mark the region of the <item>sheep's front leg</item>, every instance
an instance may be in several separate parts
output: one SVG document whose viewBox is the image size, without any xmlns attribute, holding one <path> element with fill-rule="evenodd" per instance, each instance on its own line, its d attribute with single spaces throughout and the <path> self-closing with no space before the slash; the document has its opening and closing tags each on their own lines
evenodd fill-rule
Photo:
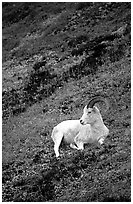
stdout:
<svg viewBox="0 0 133 204">
<path fill-rule="evenodd" d="M 85 149 L 84 148 L 84 144 L 82 140 L 80 139 L 80 135 L 77 135 L 74 140 L 74 141 L 78 148 L 76 149 L 81 150 Z"/>
<path fill-rule="evenodd" d="M 78 150 L 83 150 L 84 148 L 84 143 L 80 141 L 77 141 L 76 144 L 78 146 Z"/>
<path fill-rule="evenodd" d="M 71 142 L 70 147 L 74 149 L 78 149 L 78 148 L 74 143 L 73 145 Z"/>
</svg>

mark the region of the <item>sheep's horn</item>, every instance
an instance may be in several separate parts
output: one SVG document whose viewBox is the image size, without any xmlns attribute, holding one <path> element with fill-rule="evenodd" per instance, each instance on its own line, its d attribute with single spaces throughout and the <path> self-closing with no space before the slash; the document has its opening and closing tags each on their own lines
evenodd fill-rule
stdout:
<svg viewBox="0 0 133 204">
<path fill-rule="evenodd" d="M 89 102 L 87 106 L 87 108 L 93 108 L 94 104 L 98 102 L 104 102 L 106 105 L 107 109 L 105 110 L 109 109 L 109 101 L 107 100 L 108 99 L 102 96 L 96 96 L 92 98 Z"/>
</svg>

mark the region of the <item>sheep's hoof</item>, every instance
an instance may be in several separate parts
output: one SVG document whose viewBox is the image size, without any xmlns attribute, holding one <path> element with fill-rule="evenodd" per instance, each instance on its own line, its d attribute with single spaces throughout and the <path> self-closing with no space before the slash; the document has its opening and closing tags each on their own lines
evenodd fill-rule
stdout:
<svg viewBox="0 0 133 204">
<path fill-rule="evenodd" d="M 104 142 L 104 138 L 102 138 L 99 140 L 99 144 L 102 145 Z"/>
<path fill-rule="evenodd" d="M 56 155 L 56 159 L 60 158 L 59 157 L 59 155 Z"/>
</svg>

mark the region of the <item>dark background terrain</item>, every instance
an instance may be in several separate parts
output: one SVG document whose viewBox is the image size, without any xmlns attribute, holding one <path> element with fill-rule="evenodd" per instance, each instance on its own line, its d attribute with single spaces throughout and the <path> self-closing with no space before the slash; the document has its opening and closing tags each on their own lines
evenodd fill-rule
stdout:
<svg viewBox="0 0 133 204">
<path fill-rule="evenodd" d="M 31 202 L 40 201 L 69 201 L 73 202 L 106 201 L 118 201 L 122 202 L 131 201 L 131 154 L 131 135 L 130 131 L 131 125 L 131 103 L 130 99 L 131 89 L 131 58 L 130 53 L 131 39 L 131 3 L 125 3 L 36 3 L 14 3 L 2 3 L 2 18 L 3 78 L 2 106 L 3 110 L 3 156 L 2 175 L 3 201 Z M 67 119 L 77 119 L 81 117 L 83 108 L 91 97 L 96 94 L 103 94 L 109 97 L 112 103 L 109 112 L 103 115 L 104 122 L 109 129 L 110 133 L 102 147 L 98 147 L 94 144 L 86 145 L 83 152 L 77 151 L 67 147 L 60 149 L 60 160 L 56 160 L 53 149 L 53 143 L 51 139 L 51 132 L 53 127 L 60 122 Z"/>
</svg>

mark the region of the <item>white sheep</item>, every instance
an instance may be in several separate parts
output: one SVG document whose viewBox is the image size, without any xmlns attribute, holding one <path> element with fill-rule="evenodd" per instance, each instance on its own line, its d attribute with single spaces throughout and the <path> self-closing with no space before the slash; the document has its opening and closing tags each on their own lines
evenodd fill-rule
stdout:
<svg viewBox="0 0 133 204">
<path fill-rule="evenodd" d="M 109 133 L 109 132 L 108 128 L 104 125 L 102 117 L 99 110 L 94 104 L 98 102 L 103 102 L 109 107 L 108 101 L 104 98 L 100 96 L 99 96 L 92 98 L 89 102 L 84 108 L 83 114 L 80 120 L 67 120 L 60 123 L 56 126 L 54 127 L 52 132 L 52 136 L 51 136 L 54 142 L 54 150 L 57 158 L 59 155 L 59 147 L 61 143 L 62 139 L 65 143 L 70 144 L 70 148 L 74 148 L 79 150 L 83 150 L 84 148 L 84 144 L 88 143 L 92 143 L 98 141 L 101 145 Z"/>
</svg>

